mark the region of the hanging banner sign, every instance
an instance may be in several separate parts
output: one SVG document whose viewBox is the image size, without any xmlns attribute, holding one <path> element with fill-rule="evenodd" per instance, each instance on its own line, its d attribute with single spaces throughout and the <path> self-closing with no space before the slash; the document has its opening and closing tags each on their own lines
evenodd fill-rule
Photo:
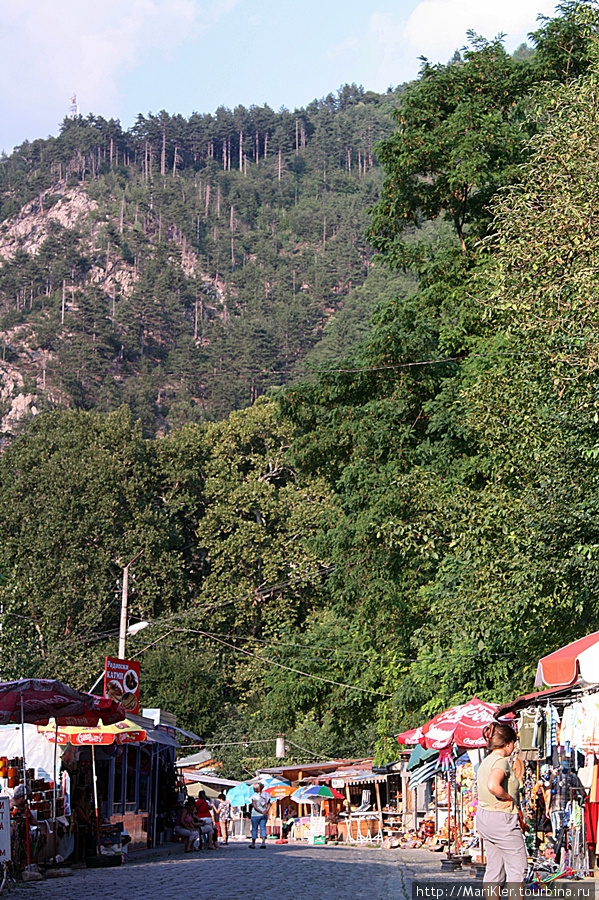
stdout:
<svg viewBox="0 0 599 900">
<path fill-rule="evenodd" d="M 104 685 L 104 696 L 121 703 L 126 710 L 134 714 L 139 711 L 140 666 L 139 662 L 110 657 L 106 657 L 105 662 Z"/>
<path fill-rule="evenodd" d="M 4 863 L 11 860 L 10 820 L 10 797 L 4 794 L 0 794 L 0 863 Z"/>
</svg>

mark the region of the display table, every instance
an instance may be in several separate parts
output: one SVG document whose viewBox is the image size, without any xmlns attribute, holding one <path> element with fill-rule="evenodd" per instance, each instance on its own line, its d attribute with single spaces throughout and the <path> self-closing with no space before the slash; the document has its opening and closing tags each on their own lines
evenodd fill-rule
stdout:
<svg viewBox="0 0 599 900">
<path fill-rule="evenodd" d="M 403 815 L 401 812 L 388 810 L 383 810 L 382 814 L 383 818 L 383 831 L 388 834 L 402 832 L 403 830 Z"/>
<path fill-rule="evenodd" d="M 339 820 L 338 826 L 339 834 L 342 840 L 348 843 L 369 843 L 382 841 L 382 837 L 381 820 L 379 814 L 375 812 L 367 812 L 365 813 L 356 813 L 346 817 L 342 815 Z"/>
</svg>

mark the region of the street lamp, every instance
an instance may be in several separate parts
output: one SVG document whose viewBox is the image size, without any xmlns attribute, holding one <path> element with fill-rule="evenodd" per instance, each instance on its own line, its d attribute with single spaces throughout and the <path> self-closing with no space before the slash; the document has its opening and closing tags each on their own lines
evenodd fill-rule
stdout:
<svg viewBox="0 0 599 900">
<path fill-rule="evenodd" d="M 133 624 L 128 627 L 126 633 L 128 636 L 132 636 L 136 634 L 142 630 L 150 625 L 150 622 L 144 620 Z"/>
</svg>

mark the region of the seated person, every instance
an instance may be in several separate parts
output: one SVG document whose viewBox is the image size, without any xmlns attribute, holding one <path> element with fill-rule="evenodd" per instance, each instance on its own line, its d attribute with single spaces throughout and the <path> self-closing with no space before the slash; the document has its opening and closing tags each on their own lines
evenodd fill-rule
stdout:
<svg viewBox="0 0 599 900">
<path fill-rule="evenodd" d="M 287 840 L 288 838 L 294 823 L 294 818 L 292 812 L 289 807 L 284 807 L 281 818 L 282 826 L 282 837 Z"/>
<path fill-rule="evenodd" d="M 24 811 L 26 803 L 26 797 L 25 786 L 22 784 L 18 784 L 14 790 L 13 797 L 10 802 L 11 815 L 17 816 Z M 28 797 L 30 792 L 27 788 L 27 795 Z"/>
<path fill-rule="evenodd" d="M 212 811 L 206 795 L 205 791 L 201 790 L 198 795 L 195 805 L 195 813 L 200 826 L 201 834 L 208 834 L 209 847 L 215 849 L 217 845 L 216 834 L 213 823 L 212 815 Z"/>
<path fill-rule="evenodd" d="M 194 848 L 197 840 L 199 843 L 200 834 L 197 828 L 194 809 L 195 805 L 193 798 L 189 798 L 184 805 L 179 811 L 173 833 L 186 838 L 184 852 L 191 852 Z"/>
</svg>

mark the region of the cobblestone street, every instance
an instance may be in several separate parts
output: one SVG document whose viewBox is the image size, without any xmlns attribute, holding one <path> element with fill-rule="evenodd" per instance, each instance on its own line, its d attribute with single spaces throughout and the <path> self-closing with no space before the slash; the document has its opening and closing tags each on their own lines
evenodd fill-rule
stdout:
<svg viewBox="0 0 599 900">
<path fill-rule="evenodd" d="M 119 868 L 102 870 L 76 870 L 72 876 L 24 886 L 23 891 L 28 897 L 46 900 L 82 900 L 171 900 L 230 900 L 338 900 L 406 900 L 404 877 L 409 873 L 396 850 L 328 846 L 315 848 L 304 844 L 269 845 L 265 851 L 251 849 L 245 844 L 230 844 L 215 851 L 184 856 L 180 848 L 175 846 L 169 855 L 133 856 L 130 862 Z"/>
</svg>

